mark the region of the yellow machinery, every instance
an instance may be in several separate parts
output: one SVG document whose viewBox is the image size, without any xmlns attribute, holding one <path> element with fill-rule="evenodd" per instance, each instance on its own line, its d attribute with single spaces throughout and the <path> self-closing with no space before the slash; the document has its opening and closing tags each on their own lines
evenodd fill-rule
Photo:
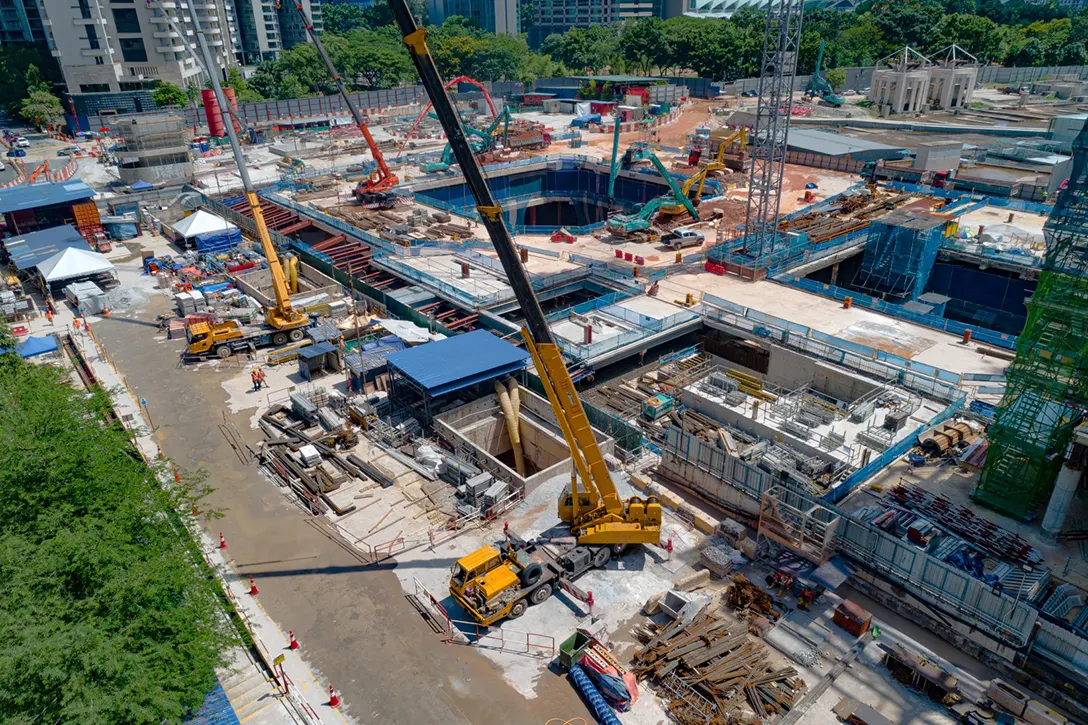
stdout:
<svg viewBox="0 0 1088 725">
<path fill-rule="evenodd" d="M 269 234 L 258 197 L 248 171 L 243 153 L 233 122 L 226 122 L 225 127 L 263 251 L 270 271 L 276 303 L 265 310 L 265 321 L 269 329 L 245 328 L 235 321 L 210 325 L 207 334 L 198 335 L 189 330 L 190 344 L 188 350 L 190 355 L 229 354 L 241 345 L 283 344 L 289 340 L 300 340 L 309 321 L 307 315 L 294 309 L 291 303 L 283 268 Z M 220 73 L 212 58 L 194 7 L 190 2 L 189 11 L 206 74 L 210 78 L 217 102 L 224 113 L 234 114 L 232 105 L 227 102 L 219 79 Z"/>
<path fill-rule="evenodd" d="M 691 199 L 693 204 L 698 205 L 701 199 L 706 179 L 715 172 L 727 168 L 726 153 L 735 143 L 739 147 L 741 156 L 747 142 L 747 128 L 742 126 L 735 130 L 732 134 L 721 141 L 714 159 L 703 163 L 699 171 L 694 174 L 682 185 L 681 190 L 685 197 Z M 682 214 L 687 210 L 683 204 L 663 204 L 658 212 L 663 215 L 672 216 Z M 696 187 L 693 197 L 691 193 L 692 187 Z"/>
<path fill-rule="evenodd" d="M 578 560 L 586 569 L 606 564 L 613 551 L 619 552 L 628 544 L 659 543 L 662 519 L 661 505 L 655 498 L 622 500 L 618 495 L 561 352 L 554 339 L 503 218 L 503 211 L 493 198 L 478 161 L 471 148 L 427 47 L 425 29 L 419 28 L 405 0 L 390 0 L 389 5 L 404 40 L 477 206 L 478 213 L 495 249 L 527 323 L 522 334 L 571 454 L 575 469 L 569 492 L 565 490 L 558 502 L 558 517 L 569 526 L 578 544 L 560 554 L 537 552 L 545 561 L 529 561 L 538 545 L 530 543 L 516 548 L 504 543 L 504 554 L 489 546 L 456 562 L 449 589 L 479 622 L 490 623 L 504 616 L 518 616 L 530 602 L 537 603 L 551 594 L 551 583 L 545 580 L 545 569 Z"/>
</svg>

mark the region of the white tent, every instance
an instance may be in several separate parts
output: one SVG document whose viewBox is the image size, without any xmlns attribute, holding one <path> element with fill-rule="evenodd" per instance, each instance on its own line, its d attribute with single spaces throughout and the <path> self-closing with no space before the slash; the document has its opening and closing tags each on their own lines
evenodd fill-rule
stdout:
<svg viewBox="0 0 1088 725">
<path fill-rule="evenodd" d="M 86 249 L 71 247 L 58 252 L 37 265 L 38 270 L 46 282 L 50 283 L 64 280 L 91 276 L 102 273 L 113 273 L 115 269 L 114 265 L 102 254 Z"/>
<path fill-rule="evenodd" d="M 203 209 L 199 209 L 173 225 L 173 230 L 183 238 L 189 238 L 210 232 L 221 232 L 238 229 L 235 225 L 210 212 Z"/>
</svg>

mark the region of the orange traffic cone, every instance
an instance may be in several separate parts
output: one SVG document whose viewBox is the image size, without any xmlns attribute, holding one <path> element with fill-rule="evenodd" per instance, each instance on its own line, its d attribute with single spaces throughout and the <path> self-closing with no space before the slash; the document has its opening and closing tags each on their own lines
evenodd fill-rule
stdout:
<svg viewBox="0 0 1088 725">
<path fill-rule="evenodd" d="M 334 707 L 338 707 L 341 703 L 340 698 L 333 688 L 330 684 L 329 689 L 330 697 L 329 706 Z"/>
<path fill-rule="evenodd" d="M 292 631 L 289 631 L 289 648 L 292 650 L 297 650 L 300 646 Z"/>
<path fill-rule="evenodd" d="M 254 577 L 249 577 L 250 587 L 250 594 L 254 596 L 258 595 L 259 593 L 257 586 L 256 586 Z"/>
<path fill-rule="evenodd" d="M 224 534 L 221 531 L 220 533 L 219 549 L 227 549 L 227 543 Z"/>
</svg>

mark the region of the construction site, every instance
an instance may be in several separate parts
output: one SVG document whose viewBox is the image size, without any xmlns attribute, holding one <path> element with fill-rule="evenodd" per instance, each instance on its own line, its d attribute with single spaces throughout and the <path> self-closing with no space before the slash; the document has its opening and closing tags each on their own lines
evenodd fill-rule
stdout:
<svg viewBox="0 0 1088 725">
<path fill-rule="evenodd" d="M 690 98 L 685 87 L 609 76 L 624 92 L 614 104 L 563 97 L 557 87 L 503 93 L 467 77 L 442 81 L 422 41 L 408 43 L 423 87 L 348 94 L 312 26 L 308 28 L 341 96 L 264 104 L 233 104 L 215 73 L 198 109 L 117 120 L 96 150 L 58 172 L 28 164 L 0 194 L 7 274 L 0 305 L 25 357 L 70 368 L 83 385 L 111 384 L 121 421 L 151 454 L 209 474 L 207 507 L 223 513 L 200 532 L 202 547 L 255 641 L 219 682 L 235 722 L 490 722 L 543 723 L 1021 723 L 1088 723 L 1088 500 L 1084 493 L 1088 276 L 1088 105 L 1016 98 L 988 111 L 966 110 L 978 65 L 958 48 L 929 59 L 910 49 L 880 63 L 879 117 L 803 125 L 806 110 L 843 106 L 819 72 L 796 94 L 790 64 L 771 63 L 755 97 Z M 767 23 L 767 57 L 796 48 L 797 5 L 782 2 L 781 34 Z M 1010 151 L 992 128 L 1025 130 L 1039 134 Z M 400 0 L 390 3 L 402 34 L 412 39 L 416 21 Z M 1060 139 L 1057 120 L 1080 113 L 1080 128 Z M 213 66 L 197 23 L 198 63 Z M 907 111 L 919 130 L 896 135 Z"/>
</svg>

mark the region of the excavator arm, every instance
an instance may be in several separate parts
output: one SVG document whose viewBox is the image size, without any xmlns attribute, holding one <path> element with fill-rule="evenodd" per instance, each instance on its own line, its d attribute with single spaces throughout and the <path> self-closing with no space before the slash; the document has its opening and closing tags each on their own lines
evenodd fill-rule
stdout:
<svg viewBox="0 0 1088 725">
<path fill-rule="evenodd" d="M 363 193 L 378 193 L 388 191 L 397 185 L 398 179 L 390 170 L 380 149 L 370 133 L 366 120 L 346 89 L 341 77 L 335 67 L 319 36 L 315 31 L 312 22 L 306 13 L 301 3 L 296 3 L 295 7 L 309 36 L 313 42 L 340 94 L 351 113 L 368 146 L 377 166 L 377 179 L 368 179 L 363 186 Z"/>
<path fill-rule="evenodd" d="M 614 485 L 580 399 L 519 256 L 516 246 L 503 220 L 503 209 L 493 198 L 480 166 L 467 141 L 464 129 L 446 92 L 426 42 L 426 31 L 418 26 L 405 0 L 390 0 L 390 7 L 411 56 L 475 201 L 483 224 L 494 246 L 526 321 L 526 328 L 522 333 L 574 461 L 577 476 L 573 476 L 569 495 L 560 499 L 559 516 L 585 544 L 657 543 L 660 535 L 661 507 L 655 499 L 621 501 Z M 578 491 L 579 478 L 586 490 Z"/>
<path fill-rule="evenodd" d="M 715 159 L 716 164 L 718 164 L 718 168 L 723 168 L 725 155 L 727 151 L 736 142 L 742 152 L 747 144 L 747 127 L 741 126 L 734 131 L 730 136 L 720 143 Z"/>
<path fill-rule="evenodd" d="M 672 175 L 656 155 L 652 152 L 648 152 L 649 158 L 655 167 L 667 183 L 677 201 L 690 213 L 695 221 L 700 221 L 699 215 L 695 207 L 688 198 L 684 190 L 680 188 Z"/>
</svg>

